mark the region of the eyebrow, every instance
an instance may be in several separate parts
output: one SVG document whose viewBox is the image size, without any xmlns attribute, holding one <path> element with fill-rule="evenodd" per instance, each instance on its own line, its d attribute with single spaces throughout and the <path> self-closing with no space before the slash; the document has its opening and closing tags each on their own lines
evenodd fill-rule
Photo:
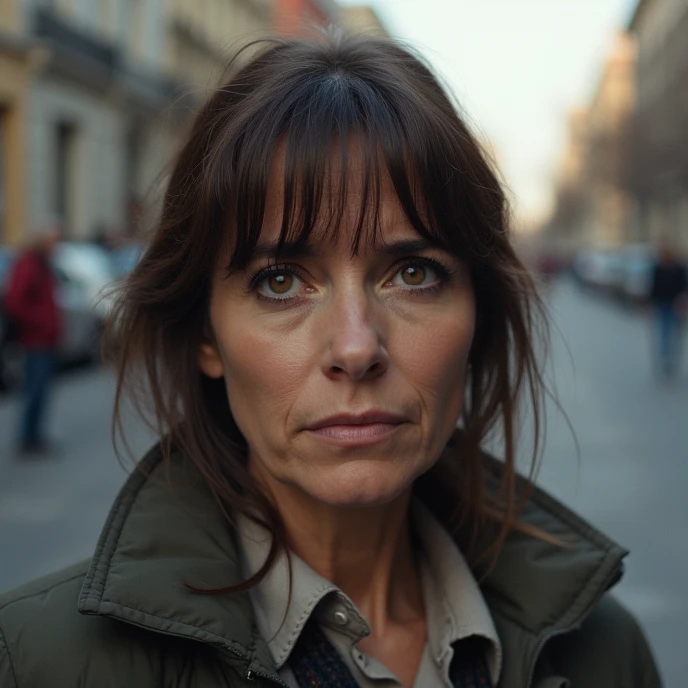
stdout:
<svg viewBox="0 0 688 688">
<path fill-rule="evenodd" d="M 322 256 L 323 252 L 321 245 L 305 242 L 279 244 L 279 240 L 260 242 L 252 253 L 252 260 L 273 259 L 271 260 L 286 259 L 310 258 Z M 423 238 L 400 240 L 382 244 L 376 249 L 376 253 L 383 256 L 394 257 L 441 248 L 435 244 Z"/>
</svg>

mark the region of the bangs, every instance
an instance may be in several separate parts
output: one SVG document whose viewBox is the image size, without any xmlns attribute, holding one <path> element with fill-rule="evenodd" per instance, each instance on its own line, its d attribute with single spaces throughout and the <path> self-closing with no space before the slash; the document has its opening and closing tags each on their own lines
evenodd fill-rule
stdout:
<svg viewBox="0 0 688 688">
<path fill-rule="evenodd" d="M 458 118 L 441 90 L 443 109 L 405 85 L 375 74 L 368 60 L 367 73 L 359 73 L 351 59 L 348 65 L 315 61 L 308 70 L 279 72 L 279 81 L 269 73 L 251 75 L 258 85 L 244 100 L 241 115 L 225 124 L 224 143 L 205 179 L 216 181 L 211 193 L 223 226 L 229 228 L 225 243 L 228 273 L 245 268 L 252 259 L 262 232 L 269 191 L 281 193 L 282 205 L 277 254 L 286 247 L 297 248 L 315 240 L 337 240 L 344 221 L 351 230 L 351 250 L 354 255 L 363 243 L 377 244 L 380 234 L 380 207 L 384 191 L 393 190 L 410 225 L 424 240 L 464 259 L 475 253 L 475 239 L 481 232 L 473 224 L 475 194 L 469 191 L 470 178 L 461 167 L 465 158 Z M 254 70 L 260 72 L 261 59 L 256 60 Z M 379 69 L 385 71 L 381 57 Z"/>
</svg>

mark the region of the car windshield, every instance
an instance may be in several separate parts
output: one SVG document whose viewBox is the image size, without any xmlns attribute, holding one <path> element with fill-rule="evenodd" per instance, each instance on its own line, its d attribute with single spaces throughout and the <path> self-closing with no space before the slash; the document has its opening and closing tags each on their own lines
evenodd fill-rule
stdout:
<svg viewBox="0 0 688 688">
<path fill-rule="evenodd" d="M 107 253 L 99 247 L 86 244 L 63 244 L 58 247 L 54 260 L 57 267 L 71 279 L 82 281 L 92 284 L 105 284 L 114 280 L 115 276 Z"/>
</svg>

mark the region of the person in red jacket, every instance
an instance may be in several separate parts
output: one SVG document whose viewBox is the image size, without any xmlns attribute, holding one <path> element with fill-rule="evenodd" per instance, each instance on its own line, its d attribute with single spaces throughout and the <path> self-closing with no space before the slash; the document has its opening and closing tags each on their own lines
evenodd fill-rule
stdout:
<svg viewBox="0 0 688 688">
<path fill-rule="evenodd" d="M 50 258 L 61 233 L 58 228 L 50 227 L 44 231 L 34 244 L 18 257 L 13 267 L 5 299 L 5 309 L 13 321 L 17 339 L 24 349 L 26 360 L 23 413 L 21 425 L 20 452 L 25 455 L 45 452 L 47 447 L 42 428 L 61 332 L 60 312 L 57 301 L 57 282 L 51 267 Z"/>
</svg>

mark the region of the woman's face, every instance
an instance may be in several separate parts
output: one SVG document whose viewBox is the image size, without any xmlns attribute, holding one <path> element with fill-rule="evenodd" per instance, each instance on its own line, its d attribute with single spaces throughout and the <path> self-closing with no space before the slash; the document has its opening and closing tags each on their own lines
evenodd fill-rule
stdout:
<svg viewBox="0 0 688 688">
<path fill-rule="evenodd" d="M 462 410 L 466 364 L 474 332 L 475 304 L 467 267 L 457 258 L 424 242 L 409 225 L 388 180 L 383 187 L 378 241 L 374 248 L 363 240 L 358 255 L 351 256 L 351 241 L 359 209 L 360 190 L 351 189 L 351 217 L 346 218 L 336 242 L 315 237 L 306 250 L 283 253 L 276 263 L 272 251 L 281 226 L 282 200 L 281 185 L 274 180 L 268 192 L 269 203 L 256 256 L 245 270 L 226 277 L 220 265 L 214 280 L 209 310 L 214 341 L 202 344 L 198 363 L 206 376 L 224 378 L 232 414 L 249 447 L 249 468 L 275 494 L 280 491 L 333 506 L 381 505 L 408 491 L 414 479 L 431 467 L 448 441 Z M 278 164 L 272 179 L 281 179 Z"/>
</svg>

